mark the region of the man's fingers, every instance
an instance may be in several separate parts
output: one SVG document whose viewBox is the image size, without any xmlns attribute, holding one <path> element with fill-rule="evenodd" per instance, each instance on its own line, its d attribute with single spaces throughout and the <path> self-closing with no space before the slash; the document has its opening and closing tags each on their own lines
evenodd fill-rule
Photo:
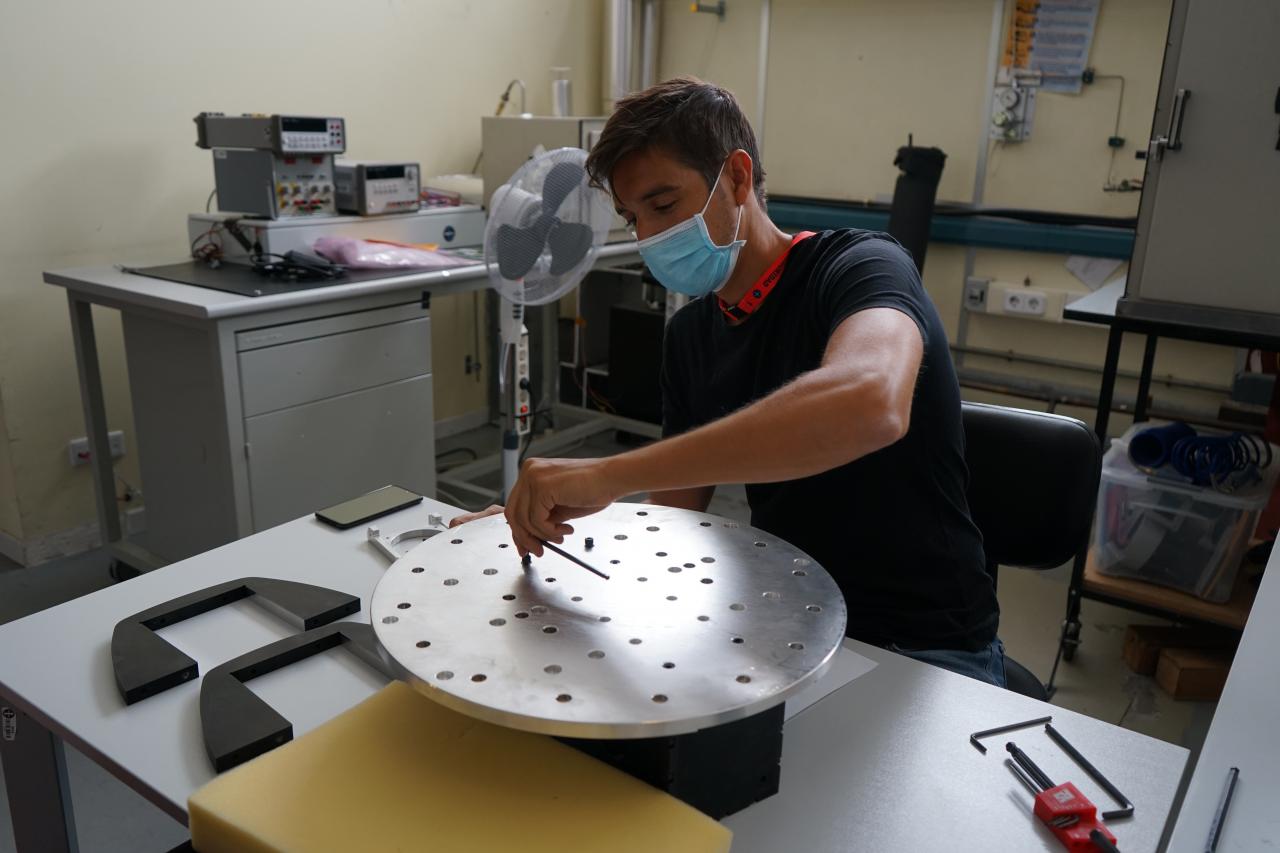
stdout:
<svg viewBox="0 0 1280 853">
<path fill-rule="evenodd" d="M 504 511 L 504 507 L 495 504 L 479 512 L 460 514 L 449 521 L 448 526 L 450 529 L 469 522 L 494 515 Z"/>
</svg>

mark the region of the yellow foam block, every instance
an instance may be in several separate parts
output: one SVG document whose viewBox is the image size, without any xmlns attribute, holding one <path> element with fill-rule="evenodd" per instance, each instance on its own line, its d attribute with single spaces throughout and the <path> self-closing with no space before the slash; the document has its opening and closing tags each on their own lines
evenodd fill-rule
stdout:
<svg viewBox="0 0 1280 853">
<path fill-rule="evenodd" d="M 683 802 L 550 738 L 490 725 L 444 708 L 397 681 L 363 703 L 300 738 L 219 776 L 189 798 L 191 842 L 199 853 L 240 853 L 349 851 L 479 851 L 651 853 L 722 853 L 729 850 L 732 832 Z"/>
</svg>

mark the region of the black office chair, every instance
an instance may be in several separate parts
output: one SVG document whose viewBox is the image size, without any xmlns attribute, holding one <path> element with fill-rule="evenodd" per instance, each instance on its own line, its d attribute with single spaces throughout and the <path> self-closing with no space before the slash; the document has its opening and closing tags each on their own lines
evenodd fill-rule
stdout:
<svg viewBox="0 0 1280 853">
<path fill-rule="evenodd" d="M 961 404 L 966 446 L 965 457 L 970 475 L 968 497 L 971 516 L 982 533 L 988 570 L 995 584 L 998 565 L 1041 570 L 1056 567 L 1076 557 L 1088 541 L 1100 478 L 1101 452 L 1095 433 L 1080 420 L 1064 416 L 968 402 Z M 1008 690 L 1042 700 L 1049 699 L 1044 684 L 1022 665 L 1006 655 L 1005 665 Z"/>
</svg>

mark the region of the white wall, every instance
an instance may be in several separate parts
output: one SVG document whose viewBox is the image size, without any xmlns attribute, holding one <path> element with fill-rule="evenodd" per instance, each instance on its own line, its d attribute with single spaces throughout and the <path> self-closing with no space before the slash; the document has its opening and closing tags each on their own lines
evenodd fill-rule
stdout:
<svg viewBox="0 0 1280 853">
<path fill-rule="evenodd" d="M 599 0 L 429 0 L 362 3 L 351 0 L 225 0 L 212 4 L 151 0 L 110 2 L 7 3 L 0 21 L 0 116 L 4 116 L 0 164 L 0 398 L 3 402 L 0 459 L 0 530 L 31 541 L 93 521 L 90 472 L 66 464 L 66 441 L 84 433 L 64 293 L 41 282 L 41 270 L 81 265 L 175 261 L 185 256 L 185 215 L 202 207 L 213 183 L 210 153 L 196 148 L 192 117 L 201 110 L 337 114 L 347 118 L 351 157 L 418 159 L 426 175 L 469 171 L 480 146 L 480 116 L 491 112 L 508 79 L 519 76 L 528 81 L 530 110 L 548 111 L 550 66 L 572 66 L 575 95 L 583 103 L 598 103 L 601 23 Z M 471 346 L 471 297 L 436 301 L 438 416 L 445 417 L 482 405 L 484 387 L 462 373 L 462 358 Z M 96 311 L 110 424 L 133 434 L 118 318 L 109 311 Z M 138 482 L 132 455 L 116 466 L 123 478 Z"/>
<path fill-rule="evenodd" d="M 981 150 L 988 150 L 984 204 L 1111 216 L 1135 216 L 1139 195 L 1102 192 L 1112 157 L 1106 139 L 1113 134 L 1118 94 L 1117 81 L 1101 79 L 1077 95 L 1040 93 L 1030 141 L 997 145 L 985 139 L 984 97 L 996 0 L 773 0 L 762 153 L 770 193 L 854 200 L 888 200 L 898 174 L 892 158 L 911 132 L 917 145 L 937 145 L 948 155 L 938 194 L 941 200 L 971 201 Z M 1132 156 L 1148 139 L 1171 0 L 1103 0 L 1089 61 L 1099 73 L 1127 77 L 1119 132 L 1127 141 L 1115 158 L 1115 178 L 1142 177 L 1142 167 Z M 757 114 L 757 58 L 761 0 L 731 0 L 725 19 L 690 13 L 688 3 L 665 0 L 660 75 L 693 74 L 731 88 L 753 122 Z M 1107 333 L 1099 327 L 1039 322 L 993 315 L 971 315 L 966 339 L 970 345 L 1101 366 Z M 1088 290 L 1063 268 L 1063 255 L 981 249 L 975 253 L 975 275 L 1083 294 Z M 954 342 L 959 337 L 966 248 L 935 243 L 929 247 L 924 279 Z M 1160 342 L 1155 373 L 1226 386 L 1235 364 L 1232 350 L 1175 341 Z M 965 363 L 979 368 L 1096 389 L 1098 376 L 969 356 Z M 1153 387 L 1160 400 L 1207 408 L 1221 395 L 1157 386 Z M 1122 354 L 1121 368 L 1138 370 L 1142 340 L 1130 335 Z M 1121 379 L 1117 391 L 1132 393 L 1135 383 Z M 1032 407 L 1044 405 L 1023 400 L 1005 401 Z M 1123 429 L 1128 421 L 1115 417 L 1114 428 Z M 1014 4 L 1009 0 L 1000 37 Z M 1091 422 L 1092 412 L 1073 412 Z"/>
</svg>

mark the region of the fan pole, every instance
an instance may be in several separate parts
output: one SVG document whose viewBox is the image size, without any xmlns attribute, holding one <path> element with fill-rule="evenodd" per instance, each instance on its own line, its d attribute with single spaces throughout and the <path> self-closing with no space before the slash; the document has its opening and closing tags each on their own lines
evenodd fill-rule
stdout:
<svg viewBox="0 0 1280 853">
<path fill-rule="evenodd" d="M 524 325 L 524 305 L 509 303 L 501 314 L 500 333 L 503 350 L 502 361 L 502 376 L 505 392 L 504 398 L 506 414 L 502 445 L 503 499 L 504 504 L 514 487 L 519 473 L 521 437 L 530 432 L 533 415 L 530 405 L 530 392 L 528 341 L 528 332 Z"/>
</svg>

